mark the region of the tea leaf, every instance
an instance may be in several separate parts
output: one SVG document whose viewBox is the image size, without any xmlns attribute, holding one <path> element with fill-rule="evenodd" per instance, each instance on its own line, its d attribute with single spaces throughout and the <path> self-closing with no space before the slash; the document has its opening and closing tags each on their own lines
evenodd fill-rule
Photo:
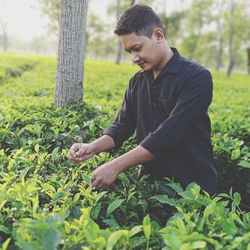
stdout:
<svg viewBox="0 0 250 250">
<path fill-rule="evenodd" d="M 143 222 L 143 230 L 145 235 L 148 241 L 150 238 L 151 232 L 151 228 L 150 217 L 147 215 L 148 216 L 144 217 Z"/>
<path fill-rule="evenodd" d="M 107 212 L 107 216 L 108 216 L 114 212 L 123 202 L 124 201 L 126 200 L 124 199 L 118 199 L 114 201 L 108 206 Z"/>
</svg>

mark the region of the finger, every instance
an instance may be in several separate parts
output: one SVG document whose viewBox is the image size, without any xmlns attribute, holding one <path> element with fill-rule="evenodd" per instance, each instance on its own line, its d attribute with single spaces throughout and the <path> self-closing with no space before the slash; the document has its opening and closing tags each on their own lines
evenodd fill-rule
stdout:
<svg viewBox="0 0 250 250">
<path fill-rule="evenodd" d="M 79 159 L 81 161 L 87 160 L 91 158 L 94 154 L 90 154 L 86 155 L 83 155 L 79 157 L 76 158 Z"/>
<path fill-rule="evenodd" d="M 99 187 L 100 181 L 99 179 L 94 179 L 92 183 L 92 187 L 96 188 L 97 189 L 98 185 Z"/>
<path fill-rule="evenodd" d="M 70 160 L 74 160 L 75 159 L 74 155 L 70 152 L 67 154 L 67 158 Z"/>
<path fill-rule="evenodd" d="M 70 154 L 75 158 L 76 157 L 76 153 L 79 149 L 79 144 L 76 143 L 72 145 L 69 151 Z"/>
<path fill-rule="evenodd" d="M 87 148 L 86 145 L 82 145 L 76 153 L 76 156 L 84 155 L 86 151 Z"/>
</svg>

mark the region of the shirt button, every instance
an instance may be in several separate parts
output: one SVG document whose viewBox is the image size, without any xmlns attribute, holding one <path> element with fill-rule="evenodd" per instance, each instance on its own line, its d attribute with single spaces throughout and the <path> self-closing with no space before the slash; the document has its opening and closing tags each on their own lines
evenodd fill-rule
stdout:
<svg viewBox="0 0 250 250">
<path fill-rule="evenodd" d="M 157 106 L 156 103 L 153 103 L 153 106 L 156 107 Z"/>
<path fill-rule="evenodd" d="M 154 124 L 157 124 L 157 121 L 153 121 Z"/>
</svg>

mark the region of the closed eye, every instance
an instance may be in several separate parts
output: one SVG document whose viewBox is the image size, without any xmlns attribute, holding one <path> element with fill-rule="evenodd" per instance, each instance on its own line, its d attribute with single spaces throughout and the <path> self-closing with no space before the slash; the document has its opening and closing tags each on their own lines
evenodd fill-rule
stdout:
<svg viewBox="0 0 250 250">
<path fill-rule="evenodd" d="M 124 50 L 131 54 L 133 52 L 140 52 L 142 48 L 142 46 L 135 46 L 137 47 L 132 47 L 128 49 L 126 49 Z"/>
</svg>

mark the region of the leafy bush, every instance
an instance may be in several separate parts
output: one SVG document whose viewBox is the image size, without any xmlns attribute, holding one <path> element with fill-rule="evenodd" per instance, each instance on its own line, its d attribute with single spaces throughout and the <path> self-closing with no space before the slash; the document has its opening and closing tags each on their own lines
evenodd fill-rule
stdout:
<svg viewBox="0 0 250 250">
<path fill-rule="evenodd" d="M 237 75 L 230 79 L 221 74 L 215 74 L 214 101 L 210 109 L 213 126 L 213 141 L 215 157 L 221 184 L 221 193 L 214 197 L 202 192 L 197 184 L 192 183 L 184 191 L 180 185 L 169 180 L 152 182 L 147 176 L 140 177 L 140 166 L 120 175 L 116 181 L 110 188 L 97 192 L 91 188 L 90 176 L 93 169 L 132 148 L 135 142 L 132 137 L 120 150 L 98 155 L 88 161 L 77 165 L 66 160 L 67 150 L 74 141 L 90 141 L 98 137 L 114 118 L 117 112 L 130 75 L 137 70 L 133 65 L 115 65 L 109 62 L 87 62 L 85 80 L 85 103 L 67 108 L 54 110 L 52 106 L 55 71 L 55 59 L 43 57 L 28 57 L 4 54 L 0 61 L 0 94 L 1 98 L 0 113 L 0 235 L 1 249 L 141 249 L 250 249 L 250 213 L 246 211 L 249 204 L 250 184 L 249 155 L 249 76 Z M 20 72 L 20 75 L 6 73 L 6 69 L 15 72 Z"/>
</svg>

